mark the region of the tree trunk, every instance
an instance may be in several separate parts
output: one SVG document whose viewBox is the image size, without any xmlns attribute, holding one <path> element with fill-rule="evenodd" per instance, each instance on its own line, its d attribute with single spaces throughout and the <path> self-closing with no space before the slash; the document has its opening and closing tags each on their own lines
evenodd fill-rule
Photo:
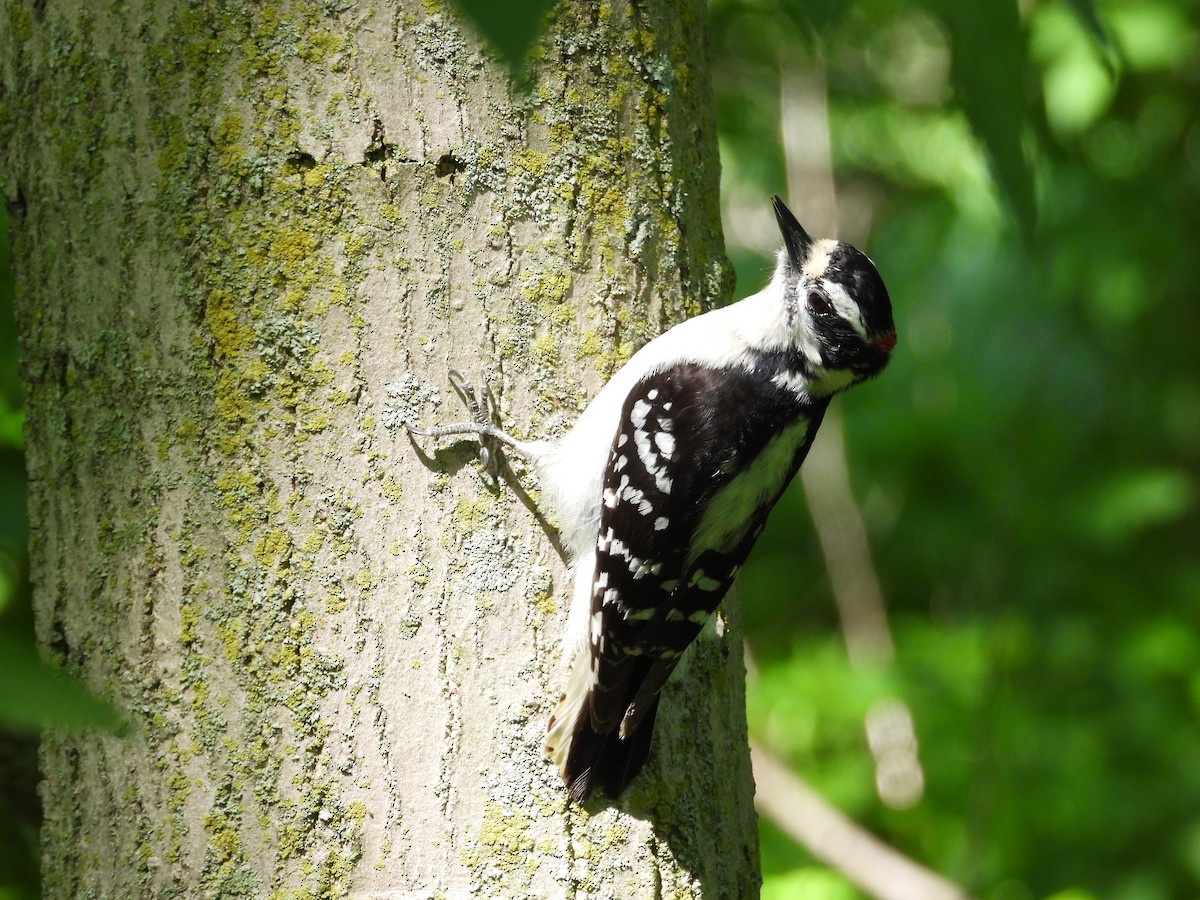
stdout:
<svg viewBox="0 0 1200 900">
<path fill-rule="evenodd" d="M 124 736 L 51 734 L 42 747 L 46 897 L 755 896 L 757 853 L 745 732 L 740 632 L 731 609 L 666 694 L 650 766 L 621 803 L 572 807 L 539 747 L 559 685 L 558 640 L 569 592 L 562 560 L 516 493 L 485 478 L 465 441 L 426 457 L 392 424 L 401 413 L 429 422 L 463 417 L 445 386 L 446 367 L 491 372 L 506 426 L 525 437 L 560 431 L 633 348 L 674 321 L 725 299 L 729 281 L 718 225 L 716 151 L 700 1 L 564 2 L 539 48 L 530 95 L 518 95 L 440 0 L 382 5 L 164 2 L 98 5 L 33 1 L 8 4 L 0 31 L 0 176 L 11 213 L 27 400 L 33 567 L 39 635 L 47 653 L 122 708 L 130 724 Z"/>
</svg>

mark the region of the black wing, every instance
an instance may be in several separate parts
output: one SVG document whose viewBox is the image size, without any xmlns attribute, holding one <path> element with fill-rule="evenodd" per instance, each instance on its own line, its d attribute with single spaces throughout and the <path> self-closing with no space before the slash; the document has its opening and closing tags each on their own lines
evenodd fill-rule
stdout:
<svg viewBox="0 0 1200 900">
<path fill-rule="evenodd" d="M 688 364 L 668 368 L 641 381 L 626 400 L 606 471 L 597 541 L 590 638 L 591 690 L 576 722 L 563 774 L 573 796 L 581 801 L 597 783 L 615 798 L 641 768 L 648 753 L 659 693 L 682 654 L 720 602 L 757 537 L 768 512 L 796 472 L 814 436 L 828 401 L 809 401 L 781 382 L 749 369 L 729 371 Z M 729 511 L 728 521 L 714 522 L 704 517 Z"/>
</svg>

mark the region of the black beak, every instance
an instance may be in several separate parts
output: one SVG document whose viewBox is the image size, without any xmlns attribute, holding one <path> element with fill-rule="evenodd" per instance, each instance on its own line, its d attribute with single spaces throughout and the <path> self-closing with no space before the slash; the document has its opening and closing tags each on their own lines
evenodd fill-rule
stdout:
<svg viewBox="0 0 1200 900">
<path fill-rule="evenodd" d="M 772 201 L 778 224 L 793 267 L 800 269 L 807 258 L 814 242 L 778 195 L 773 195 Z"/>
</svg>

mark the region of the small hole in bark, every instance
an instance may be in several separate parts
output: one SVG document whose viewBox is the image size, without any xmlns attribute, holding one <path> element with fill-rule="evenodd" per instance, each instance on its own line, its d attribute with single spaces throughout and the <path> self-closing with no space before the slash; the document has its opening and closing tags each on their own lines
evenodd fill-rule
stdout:
<svg viewBox="0 0 1200 900">
<path fill-rule="evenodd" d="M 444 154 L 437 162 L 435 172 L 437 177 L 447 181 L 453 185 L 455 176 L 466 168 L 465 164 L 451 154 Z"/>
<path fill-rule="evenodd" d="M 312 169 L 316 166 L 316 160 L 312 155 L 301 151 L 296 151 L 289 155 L 287 162 L 288 166 L 296 170 L 304 171 Z"/>
<path fill-rule="evenodd" d="M 5 210 L 8 218 L 11 224 L 18 225 L 23 221 L 26 210 L 26 203 L 25 196 L 21 188 L 18 186 L 15 194 L 11 197 L 5 199 Z"/>
<path fill-rule="evenodd" d="M 369 148 L 364 155 L 364 161 L 367 163 L 374 163 L 385 162 L 390 156 L 394 155 L 395 149 L 394 145 L 386 143 Z"/>
</svg>

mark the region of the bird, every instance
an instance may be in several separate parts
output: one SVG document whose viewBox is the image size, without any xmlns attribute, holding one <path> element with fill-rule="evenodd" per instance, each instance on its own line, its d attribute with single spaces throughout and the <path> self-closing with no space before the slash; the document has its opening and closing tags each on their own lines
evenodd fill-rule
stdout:
<svg viewBox="0 0 1200 900">
<path fill-rule="evenodd" d="M 487 405 L 457 372 L 450 373 L 476 421 L 430 428 L 405 423 L 410 434 L 432 438 L 468 433 L 480 437 L 484 461 L 497 442 L 527 458 L 543 490 L 543 501 L 559 524 L 571 571 L 572 593 L 563 645 L 565 685 L 549 721 L 544 750 L 556 766 L 571 799 L 582 804 L 597 790 L 617 799 L 646 764 L 662 690 L 684 653 L 719 605 L 762 530 L 768 514 L 800 468 L 832 397 L 883 371 L 897 343 L 889 293 L 873 262 L 856 247 L 834 239 L 812 239 L 778 195 L 771 200 L 783 242 L 769 284 L 752 296 L 681 322 L 644 345 L 612 376 L 566 433 L 556 438 L 520 441 L 492 423 Z"/>
</svg>

